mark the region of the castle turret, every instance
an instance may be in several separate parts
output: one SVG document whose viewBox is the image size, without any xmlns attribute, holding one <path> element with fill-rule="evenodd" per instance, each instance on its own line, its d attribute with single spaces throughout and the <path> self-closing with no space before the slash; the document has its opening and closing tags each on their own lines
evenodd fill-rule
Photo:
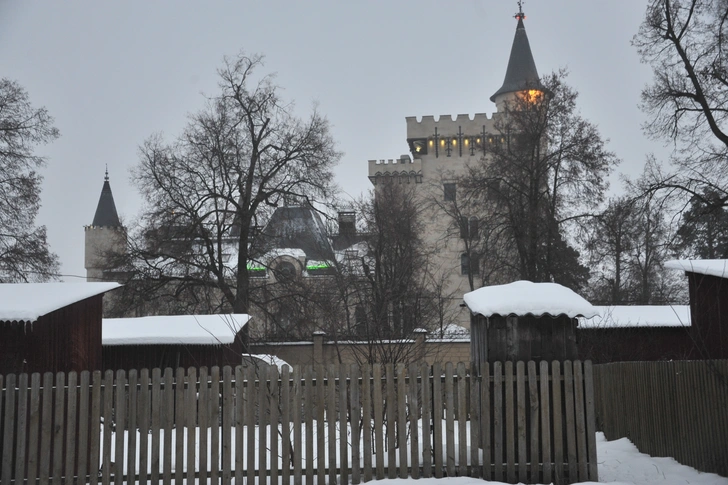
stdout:
<svg viewBox="0 0 728 485">
<path fill-rule="evenodd" d="M 97 208 L 91 225 L 85 227 L 85 267 L 87 271 L 87 280 L 92 281 L 106 281 L 112 278 L 105 272 L 114 264 L 109 261 L 114 253 L 118 253 L 124 250 L 126 241 L 125 231 L 119 219 L 109 181 L 108 169 L 105 174 L 104 182 Z"/>
<path fill-rule="evenodd" d="M 496 103 L 499 111 L 501 111 L 502 104 L 517 93 L 522 92 L 528 93 L 531 97 L 535 96 L 533 92 L 550 94 L 546 88 L 541 84 L 539 76 L 531 50 L 524 23 L 525 15 L 521 8 L 515 16 L 517 20 L 517 27 L 503 84 L 489 99 Z"/>
</svg>

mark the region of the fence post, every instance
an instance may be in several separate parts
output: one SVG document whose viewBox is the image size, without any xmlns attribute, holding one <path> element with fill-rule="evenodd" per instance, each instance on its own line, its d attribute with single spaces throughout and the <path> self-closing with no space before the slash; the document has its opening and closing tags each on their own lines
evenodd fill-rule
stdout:
<svg viewBox="0 0 728 485">
<path fill-rule="evenodd" d="M 413 354 L 415 362 L 424 362 L 425 360 L 426 350 L 425 345 L 426 347 L 427 330 L 419 328 L 412 331 L 415 335 L 414 350 L 414 354 Z"/>
<path fill-rule="evenodd" d="M 313 334 L 313 343 L 314 341 L 313 350 L 313 356 L 312 363 L 315 365 L 321 365 L 325 364 L 324 358 L 323 347 L 323 343 L 325 332 L 319 331 L 315 331 Z"/>
</svg>

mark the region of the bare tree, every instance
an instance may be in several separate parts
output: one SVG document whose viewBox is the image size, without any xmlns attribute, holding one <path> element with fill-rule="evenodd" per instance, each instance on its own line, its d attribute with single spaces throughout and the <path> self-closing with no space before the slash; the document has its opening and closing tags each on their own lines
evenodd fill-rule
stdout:
<svg viewBox="0 0 728 485">
<path fill-rule="evenodd" d="M 678 170 L 673 173 L 654 172 L 645 190 L 667 189 L 680 192 L 688 198 L 696 198 L 704 204 L 720 207 L 728 205 L 728 179 L 724 176 L 728 169 L 728 132 L 726 124 L 728 120 L 728 24 L 728 5 L 725 0 L 652 0 L 648 5 L 645 18 L 633 42 L 644 61 L 652 66 L 655 81 L 642 92 L 642 108 L 651 118 L 644 128 L 647 134 L 657 139 L 667 140 L 674 144 L 673 160 Z"/>
<path fill-rule="evenodd" d="M 205 108 L 191 116 L 183 132 L 170 143 L 160 135 L 152 135 L 140 148 L 140 161 L 133 173 L 133 178 L 147 204 L 130 241 L 131 276 L 149 292 L 162 293 L 166 301 L 200 312 L 230 311 L 245 314 L 250 311 L 252 290 L 249 272 L 256 243 L 256 228 L 262 227 L 274 208 L 292 200 L 312 206 L 330 196 L 334 189 L 332 169 L 340 157 L 330 132 L 329 123 L 315 108 L 305 120 L 294 115 L 292 103 L 283 101 L 271 75 L 258 76 L 257 71 L 263 64 L 263 56 L 242 54 L 226 60 L 219 70 L 219 94 L 208 99 Z"/>
<path fill-rule="evenodd" d="M 577 93 L 563 82 L 567 73 L 560 71 L 547 76 L 534 89 L 518 93 L 495 122 L 496 131 L 485 140 L 486 154 L 458 184 L 478 196 L 492 217 L 508 228 L 508 246 L 513 247 L 511 259 L 518 262 L 512 267 L 517 277 L 538 281 L 553 281 L 578 289 L 585 281 L 589 271 L 578 262 L 579 254 L 567 240 L 567 229 L 591 214 L 603 198 L 607 185 L 606 177 L 617 163 L 616 156 L 605 148 L 605 143 L 595 125 L 580 117 L 576 105 Z"/>
<path fill-rule="evenodd" d="M 45 226 L 35 226 L 35 221 L 40 205 L 40 186 L 43 178 L 36 170 L 45 165 L 45 159 L 34 153 L 35 146 L 53 141 L 60 134 L 53 124 L 53 119 L 44 108 L 36 108 L 32 106 L 26 91 L 16 82 L 3 78 L 0 82 L 0 283 L 15 282 L 42 281 L 57 277 L 59 265 L 57 256 L 49 250 Z"/>
</svg>

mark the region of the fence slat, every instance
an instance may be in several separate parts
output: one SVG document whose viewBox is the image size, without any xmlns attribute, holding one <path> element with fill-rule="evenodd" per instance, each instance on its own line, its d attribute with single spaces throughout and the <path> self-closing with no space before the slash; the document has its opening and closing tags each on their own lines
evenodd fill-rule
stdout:
<svg viewBox="0 0 728 485">
<path fill-rule="evenodd" d="M 410 364 L 407 369 L 407 373 L 409 377 L 408 398 L 409 411 L 410 443 L 410 453 L 411 473 L 412 479 L 418 479 L 420 475 L 419 470 L 420 468 L 419 463 L 420 459 L 419 444 L 418 419 L 420 415 L 418 396 L 418 364 Z M 424 415 L 422 417 L 424 422 Z"/>
<path fill-rule="evenodd" d="M 554 360 L 551 365 L 553 412 L 553 426 L 554 448 L 554 483 L 562 483 L 564 480 L 564 452 L 563 429 L 563 409 L 561 395 L 562 386 L 560 366 L 559 361 Z"/>
<path fill-rule="evenodd" d="M 588 463 L 588 480 L 598 482 L 597 456 L 596 451 L 596 432 L 595 413 L 594 394 L 593 371 L 591 360 L 584 362 L 585 401 L 586 411 L 586 434 L 588 453 L 587 451 Z M 554 416 L 560 414 L 555 411 Z"/>
<path fill-rule="evenodd" d="M 187 387 L 185 401 L 185 415 L 186 447 L 186 473 L 187 485 L 194 483 L 196 476 L 196 446 L 199 441 L 196 435 L 198 428 L 196 417 L 197 413 L 197 404 L 198 400 L 196 384 L 197 384 L 197 371 L 195 367 L 190 367 L 186 377 Z M 130 387 L 131 385 L 131 377 L 130 379 Z"/>
<path fill-rule="evenodd" d="M 127 407 L 128 413 L 128 419 L 127 434 L 128 438 L 126 454 L 127 470 L 126 474 L 128 483 L 132 481 L 136 482 L 137 446 L 137 419 L 138 407 L 137 392 L 138 376 L 137 371 L 132 369 L 128 374 L 128 403 Z"/>
<path fill-rule="evenodd" d="M 245 461 L 247 483 L 251 484 L 255 483 L 255 449 L 256 439 L 255 434 L 256 412 L 257 401 L 256 372 L 254 366 L 249 366 L 246 373 L 247 383 L 245 395 L 246 401 L 245 415 L 246 429 L 246 463 Z"/>
<path fill-rule="evenodd" d="M 434 445 L 435 478 L 443 478 L 443 441 L 444 441 L 442 429 L 443 408 L 442 377 L 442 370 L 439 363 L 435 363 L 432 368 L 432 411 L 434 430 L 432 441 Z"/>
<path fill-rule="evenodd" d="M 540 382 L 541 437 L 542 459 L 543 483 L 550 483 L 552 479 L 551 442 L 550 421 L 551 414 L 550 409 L 549 384 L 549 370 L 547 361 L 541 361 L 539 374 Z"/>
<path fill-rule="evenodd" d="M 258 390 L 258 449 L 259 453 L 258 460 L 258 485 L 265 485 L 267 480 L 267 473 L 268 468 L 267 463 L 268 448 L 267 437 L 268 411 L 267 401 L 268 391 L 266 367 L 264 365 L 260 367 L 256 367 L 257 380 L 259 385 Z"/>
<path fill-rule="evenodd" d="M 508 360 L 505 364 L 505 408 L 506 458 L 507 462 L 506 467 L 506 480 L 510 483 L 514 483 L 516 479 L 516 471 L 515 467 L 516 461 L 515 413 L 514 396 L 514 383 L 513 362 Z"/>
<path fill-rule="evenodd" d="M 329 483 L 336 483 L 337 474 L 336 455 L 336 420 L 337 413 L 336 410 L 336 390 L 337 368 L 335 364 L 328 365 L 326 384 L 327 403 L 326 408 L 326 418 L 328 425 L 327 433 L 328 447 L 328 461 Z"/>
<path fill-rule="evenodd" d="M 471 361 L 469 374 L 470 382 L 470 438 L 469 443 L 471 452 L 470 461 L 471 461 L 470 472 L 470 477 L 478 478 L 482 475 L 481 470 L 479 453 L 480 447 L 480 419 L 481 419 L 479 407 L 480 393 L 480 387 L 481 383 L 478 374 L 478 369 L 475 363 Z"/>
<path fill-rule="evenodd" d="M 422 433 L 423 469 L 422 478 L 432 478 L 432 424 L 432 396 L 430 382 L 430 367 L 427 363 L 423 362 L 420 369 L 421 379 L 422 403 Z"/>
<path fill-rule="evenodd" d="M 376 457 L 376 480 L 384 479 L 384 455 L 383 416 L 382 383 L 381 379 L 382 375 L 382 369 L 381 364 L 374 364 L 372 368 L 373 376 L 372 390 L 373 394 L 374 428 L 374 437 Z"/>
<path fill-rule="evenodd" d="M 279 431 L 279 421 L 278 417 L 280 404 L 278 390 L 279 375 L 277 366 L 271 365 L 269 368 L 269 377 L 270 387 L 268 397 L 270 404 L 270 415 L 269 419 L 270 427 L 269 429 L 270 453 L 269 465 L 271 469 L 270 478 L 271 485 L 278 485 L 279 464 L 278 457 Z"/>
<path fill-rule="evenodd" d="M 283 365 L 281 372 L 281 421 L 282 441 L 281 445 L 282 469 L 282 483 L 286 485 L 290 485 L 290 478 L 291 464 L 290 460 L 291 446 L 291 430 L 290 425 L 291 421 L 290 396 L 290 369 L 288 365 Z"/>
<path fill-rule="evenodd" d="M 149 422 L 150 414 L 150 391 L 149 370 L 145 368 L 140 371 L 139 380 L 140 387 L 139 394 L 139 485 L 147 485 L 148 481 L 148 468 L 149 434 L 150 426 Z"/>
<path fill-rule="evenodd" d="M 491 446 L 491 424 L 492 420 L 491 407 L 491 389 L 490 366 L 488 362 L 483 362 L 480 367 L 481 381 L 481 440 L 483 451 L 483 470 L 482 477 L 486 480 L 490 480 L 492 476 L 492 469 L 491 465 L 492 461 Z"/>
<path fill-rule="evenodd" d="M 121 485 L 124 480 L 123 466 L 124 464 L 124 441 L 126 402 L 125 396 L 126 390 L 126 372 L 123 370 L 117 370 L 116 379 L 113 387 L 115 400 L 113 416 L 114 448 L 114 464 L 113 469 L 115 485 Z"/>
<path fill-rule="evenodd" d="M 197 410 L 197 418 L 199 426 L 199 458 L 199 483 L 203 484 L 207 483 L 208 471 L 208 445 L 210 426 L 209 420 L 210 414 L 210 404 L 209 373 L 206 367 L 199 368 L 199 396 Z"/>
<path fill-rule="evenodd" d="M 527 474 L 527 444 L 526 421 L 526 405 L 525 382 L 525 364 L 522 360 L 516 363 L 516 391 L 517 395 L 516 399 L 517 407 L 517 426 L 518 466 L 518 480 L 523 483 L 526 483 L 528 479 Z"/>
<path fill-rule="evenodd" d="M 221 477 L 223 485 L 230 485 L 232 476 L 232 459 L 231 455 L 232 445 L 232 439 L 231 435 L 233 420 L 233 399 L 232 368 L 229 366 L 223 366 L 222 399 L 222 409 L 221 413 L 222 429 L 221 452 L 222 470 Z M 252 468 L 252 462 L 248 465 Z"/>
<path fill-rule="evenodd" d="M 406 414 L 406 380 L 405 365 L 399 362 L 396 367 L 397 384 L 396 388 L 397 412 L 397 443 L 399 450 L 399 478 L 408 478 L 408 467 L 407 428 L 408 420 Z"/>
<path fill-rule="evenodd" d="M 445 435 L 446 447 L 446 471 L 448 477 L 455 477 L 455 455 L 454 422 L 454 391 L 453 386 L 454 368 L 452 362 L 447 362 L 445 369 L 445 417 L 446 431 Z"/>
<path fill-rule="evenodd" d="M 361 393 L 362 395 L 362 412 L 363 458 L 364 466 L 363 473 L 365 482 L 372 480 L 373 473 L 372 464 L 372 457 L 373 453 L 372 442 L 372 428 L 371 430 L 372 411 L 371 404 L 372 380 L 371 368 L 367 363 L 361 367 L 362 387 Z"/>
<path fill-rule="evenodd" d="M 392 363 L 387 363 L 385 367 L 386 395 L 386 401 L 387 419 L 386 424 L 388 455 L 388 465 L 387 470 L 388 478 L 392 479 L 396 478 L 397 469 L 396 458 L 396 429 L 397 419 L 396 415 L 397 411 L 396 407 L 395 382 L 395 375 L 394 368 Z"/>
<path fill-rule="evenodd" d="M 503 442 L 503 396 L 502 385 L 503 381 L 502 372 L 502 365 L 500 361 L 493 364 L 493 428 L 494 438 L 493 442 L 494 470 L 494 479 L 497 481 L 503 481 L 503 453 L 504 449 Z"/>
<path fill-rule="evenodd" d="M 569 481 L 573 482 L 577 481 L 577 463 L 575 419 L 574 384 L 574 379 L 572 369 L 572 363 L 566 360 L 563 365 L 564 377 L 564 387 L 565 391 L 564 396 L 565 404 L 567 453 L 568 461 L 568 473 Z"/>
<path fill-rule="evenodd" d="M 348 474 L 349 470 L 348 457 L 348 417 L 347 413 L 348 403 L 347 384 L 348 376 L 347 367 L 344 363 L 339 366 L 339 431 L 340 476 L 340 480 L 342 484 L 348 483 Z"/>
<path fill-rule="evenodd" d="M 159 484 L 160 468 L 160 433 L 162 425 L 161 420 L 162 398 L 162 378 L 161 369 L 157 368 L 152 370 L 151 409 L 151 458 L 150 481 L 154 484 Z"/>
<path fill-rule="evenodd" d="M 68 390 L 67 394 L 66 417 L 65 455 L 64 474 L 67 480 L 72 480 L 75 475 L 76 469 L 76 458 L 78 438 L 77 431 L 77 414 L 78 410 L 77 397 L 78 390 L 77 385 L 78 376 L 76 372 L 69 372 L 67 383 Z"/>
<path fill-rule="evenodd" d="M 18 376 L 17 421 L 17 429 L 16 440 L 13 446 L 16 454 L 15 465 L 15 475 L 16 481 L 21 480 L 25 475 L 24 471 L 26 459 L 27 433 L 28 405 L 28 395 L 29 389 L 27 373 L 23 373 Z"/>
<path fill-rule="evenodd" d="M 2 468 L 1 481 L 2 485 L 10 485 L 12 477 L 13 463 L 13 449 L 14 433 L 16 418 L 15 402 L 16 374 L 8 374 L 5 378 L 4 403 L 4 416 L 3 455 L 1 460 Z M 2 383 L 0 383 L 0 390 L 2 390 Z"/>
<path fill-rule="evenodd" d="M 350 385 L 351 415 L 350 419 L 351 423 L 351 455 L 352 485 L 358 485 L 361 481 L 361 463 L 360 458 L 361 454 L 360 443 L 360 421 L 362 417 L 361 409 L 360 378 L 359 367 L 355 364 L 350 365 Z"/>
<path fill-rule="evenodd" d="M 585 415 L 584 388 L 582 364 L 578 359 L 574 364 L 575 403 L 576 419 L 577 447 L 578 451 L 577 455 L 578 465 L 579 481 L 588 481 L 587 465 L 588 457 L 586 451 L 586 430 Z"/>
<path fill-rule="evenodd" d="M 325 426 L 326 420 L 325 391 L 324 382 L 325 382 L 323 365 L 318 365 L 316 369 L 316 413 L 316 423 L 317 477 L 316 481 L 317 485 L 325 485 L 326 458 L 325 454 L 326 446 L 326 433 Z M 313 433 L 312 430 L 307 429 L 307 433 Z M 313 462 L 312 454 L 310 460 Z M 312 409 L 309 413 L 313 413 Z M 314 438 L 311 438 L 312 443 Z"/>
<path fill-rule="evenodd" d="M 173 412 L 168 412 L 163 415 L 164 422 L 163 427 L 163 451 L 162 476 L 164 485 L 168 485 L 171 483 L 172 473 L 172 428 L 175 417 Z M 164 409 L 170 410 L 174 409 L 174 380 L 172 368 L 166 368 L 164 372 L 164 380 L 163 403 Z"/>
<path fill-rule="evenodd" d="M 313 418 L 313 411 L 309 406 L 304 407 L 305 413 L 306 430 L 305 441 L 305 469 L 306 483 L 307 485 L 313 482 L 314 468 L 314 441 Z M 305 399 L 304 403 L 309 403 L 313 402 L 313 367 L 307 367 L 305 371 L 305 383 L 304 387 Z M 324 377 L 323 376 L 323 367 L 320 366 L 317 370 L 318 372 L 316 384 L 323 386 Z M 316 451 L 323 457 L 325 448 L 323 446 Z M 318 405 L 323 407 L 323 400 Z"/>
<path fill-rule="evenodd" d="M 28 450 L 27 469 L 27 484 L 33 484 L 38 476 L 38 455 L 40 439 L 39 433 L 40 417 L 40 379 L 41 377 L 39 373 L 33 373 L 31 377 L 30 402 L 29 428 L 28 439 L 30 445 Z M 2 387 L 2 376 L 0 376 L 0 387 Z"/>
<path fill-rule="evenodd" d="M 220 402 L 221 397 L 220 392 L 220 368 L 217 366 L 213 366 L 210 371 L 210 397 L 211 395 L 210 409 L 210 485 L 216 485 L 219 483 L 220 457 Z"/>
<path fill-rule="evenodd" d="M 529 417 L 530 439 L 530 479 L 532 483 L 540 483 L 540 471 L 539 420 L 539 409 L 538 386 L 535 361 L 528 361 L 527 366 L 529 393 L 529 407 L 530 413 Z"/>
<path fill-rule="evenodd" d="M 300 366 L 297 365 L 293 367 L 293 374 L 292 378 L 294 387 L 293 390 L 293 406 L 292 410 L 293 418 L 292 423 L 294 439 L 293 461 L 294 477 L 294 485 L 301 485 L 302 483 L 302 431 L 301 412 L 302 396 L 301 383 L 303 379 Z"/>
<path fill-rule="evenodd" d="M 465 376 L 465 365 L 462 361 L 457 364 L 457 390 L 458 402 L 457 406 L 458 430 L 458 463 L 459 467 L 458 472 L 459 476 L 468 476 L 468 467 L 467 462 L 468 458 L 467 447 L 467 395 L 466 386 L 467 382 Z"/>
<path fill-rule="evenodd" d="M 184 435 L 185 417 L 185 372 L 183 368 L 177 368 L 175 371 L 174 396 L 174 411 L 175 449 L 175 463 L 174 467 L 175 473 L 174 475 L 175 485 L 184 485 L 184 475 L 185 445 Z"/>
<path fill-rule="evenodd" d="M 49 483 L 51 470 L 51 452 L 52 430 L 53 374 L 50 372 L 46 372 L 43 377 L 42 402 L 42 419 L 40 428 L 41 438 L 41 442 L 39 472 L 40 484 L 45 485 Z M 106 468 L 108 470 L 108 464 Z"/>
<path fill-rule="evenodd" d="M 65 372 L 57 372 L 56 377 L 54 407 L 54 421 L 52 435 L 53 433 L 52 482 L 55 485 L 59 485 L 62 483 L 63 467 L 63 452 L 65 425 Z"/>
<path fill-rule="evenodd" d="M 89 461 L 88 472 L 91 484 L 98 483 L 100 463 L 100 453 L 101 437 L 100 428 L 101 424 L 102 398 L 102 375 L 100 371 L 93 372 L 93 384 L 91 398 L 91 410 L 89 456 Z"/>
<path fill-rule="evenodd" d="M 235 431 L 235 455 L 234 459 L 235 465 L 235 481 L 236 485 L 243 485 L 245 474 L 245 432 L 250 430 L 245 429 L 245 412 L 249 403 L 246 402 L 246 376 L 243 366 L 237 366 L 235 369 L 235 413 L 234 421 Z M 200 477 L 200 483 L 204 483 L 202 479 L 203 476 L 201 472 Z"/>
</svg>

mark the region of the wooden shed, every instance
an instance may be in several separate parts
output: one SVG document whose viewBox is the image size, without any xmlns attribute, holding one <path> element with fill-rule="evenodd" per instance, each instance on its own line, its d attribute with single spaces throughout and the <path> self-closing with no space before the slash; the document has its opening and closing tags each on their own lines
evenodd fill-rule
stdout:
<svg viewBox="0 0 728 485">
<path fill-rule="evenodd" d="M 471 361 L 477 364 L 484 362 L 541 360 L 573 360 L 578 358 L 576 338 L 577 316 L 592 317 L 598 313 L 591 304 L 568 288 L 554 283 L 535 283 L 528 281 L 517 281 L 509 284 L 484 287 L 464 295 L 465 302 L 471 312 Z"/>
<path fill-rule="evenodd" d="M 234 366 L 242 364 L 242 355 L 245 350 L 243 330 L 249 319 L 247 314 L 218 314 L 209 315 L 152 316 L 136 318 L 108 318 L 103 320 L 103 370 L 119 370 L 191 367 Z"/>
<path fill-rule="evenodd" d="M 677 260 L 665 262 L 665 267 L 684 271 L 688 279 L 691 317 L 692 323 L 689 337 L 692 351 L 691 358 L 696 359 L 723 359 L 728 358 L 728 260 L 724 259 L 717 260 Z"/>
<path fill-rule="evenodd" d="M 118 283 L 27 283 L 23 284 L 0 284 L 0 374 L 28 372 L 61 372 L 88 370 L 97 370 L 101 368 L 101 331 L 103 294 L 120 286 Z"/>
</svg>

